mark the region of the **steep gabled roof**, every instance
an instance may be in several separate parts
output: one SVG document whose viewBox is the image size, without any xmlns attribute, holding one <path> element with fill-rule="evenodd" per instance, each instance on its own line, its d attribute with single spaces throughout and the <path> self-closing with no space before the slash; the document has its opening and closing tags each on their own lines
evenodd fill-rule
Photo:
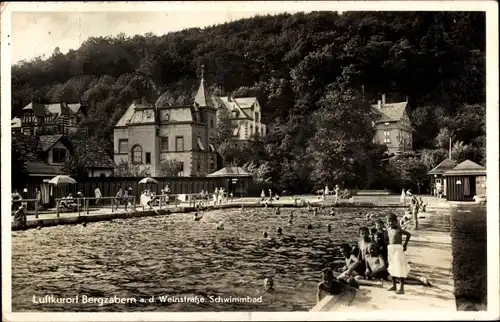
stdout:
<svg viewBox="0 0 500 322">
<path fill-rule="evenodd" d="M 47 151 L 59 141 L 60 141 L 63 136 L 62 134 L 56 134 L 54 135 L 43 135 L 39 137 L 39 144 L 41 151 L 45 152 Z"/>
<path fill-rule="evenodd" d="M 21 119 L 17 117 L 14 117 L 11 121 L 11 128 L 20 128 L 21 126 Z"/>
<path fill-rule="evenodd" d="M 249 173 L 240 167 L 226 167 L 224 168 L 219 170 L 213 173 L 207 175 L 207 177 L 223 177 L 227 178 L 234 177 L 253 177 L 253 175 Z"/>
<path fill-rule="evenodd" d="M 81 103 L 68 104 L 63 102 L 59 103 L 46 104 L 31 102 L 21 110 L 33 110 L 36 117 L 42 117 L 46 116 L 50 114 L 65 115 L 71 115 L 76 114 L 80 111 L 81 107 Z"/>
<path fill-rule="evenodd" d="M 204 80 L 202 76 L 200 83 L 200 85 L 194 99 L 194 104 L 200 107 L 209 107 L 213 108 L 214 106 L 212 100 L 204 83 Z"/>
<path fill-rule="evenodd" d="M 151 123 L 155 122 L 155 117 L 156 111 L 155 107 L 137 103 L 134 102 L 129 106 L 124 114 L 120 119 L 115 126 L 125 126 L 133 124 L 138 124 Z"/>
<path fill-rule="evenodd" d="M 381 117 L 376 122 L 392 122 L 401 120 L 408 104 L 407 102 L 400 102 L 398 103 L 389 103 L 383 104 L 381 108 L 378 107 L 378 104 L 373 104 L 371 105 L 374 110 L 378 112 Z"/>
<path fill-rule="evenodd" d="M 234 99 L 242 109 L 252 108 L 252 107 L 255 103 L 257 101 L 257 97 L 242 97 L 240 98 L 234 98 Z"/>
<path fill-rule="evenodd" d="M 444 174 L 445 176 L 456 175 L 486 175 L 486 168 L 474 162 L 469 160 L 466 160 L 459 164 L 451 170 L 445 172 Z"/>
<path fill-rule="evenodd" d="M 456 162 L 448 158 L 439 163 L 435 168 L 428 172 L 429 175 L 442 174 L 445 172 L 454 168 L 456 164 Z"/>
<path fill-rule="evenodd" d="M 213 100 L 215 100 L 219 102 L 219 107 L 225 108 L 229 110 L 230 111 L 237 111 L 238 115 L 237 118 L 240 119 L 251 119 L 243 110 L 235 99 L 228 97 L 213 97 Z"/>
<path fill-rule="evenodd" d="M 96 144 L 92 144 L 87 141 L 83 140 L 73 140 L 72 145 L 75 153 L 77 151 L 79 156 L 83 156 L 83 160 L 80 160 L 86 168 L 92 168 L 111 169 L 115 168 L 116 165 L 106 152 L 100 146 Z"/>
</svg>

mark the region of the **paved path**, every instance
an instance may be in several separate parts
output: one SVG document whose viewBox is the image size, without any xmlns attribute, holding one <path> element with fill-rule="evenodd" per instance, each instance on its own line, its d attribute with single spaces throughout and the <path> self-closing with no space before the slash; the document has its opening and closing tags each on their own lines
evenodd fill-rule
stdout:
<svg viewBox="0 0 500 322">
<path fill-rule="evenodd" d="M 424 218 L 420 219 L 420 231 L 412 231 L 412 236 L 408 246 L 407 254 L 413 274 L 420 276 L 427 277 L 434 286 L 428 287 L 413 285 L 405 285 L 405 295 L 398 295 L 386 289 L 391 286 L 391 282 L 384 282 L 383 287 L 367 287 L 361 286 L 354 299 L 349 306 L 346 300 L 333 298 L 329 296 L 324 298 L 312 311 L 333 311 L 342 312 L 383 310 L 387 311 L 412 311 L 425 310 L 425 312 L 435 311 L 444 312 L 456 311 L 456 305 L 454 293 L 454 283 L 452 273 L 452 255 L 449 216 L 447 210 L 431 214 L 421 214 Z"/>
</svg>

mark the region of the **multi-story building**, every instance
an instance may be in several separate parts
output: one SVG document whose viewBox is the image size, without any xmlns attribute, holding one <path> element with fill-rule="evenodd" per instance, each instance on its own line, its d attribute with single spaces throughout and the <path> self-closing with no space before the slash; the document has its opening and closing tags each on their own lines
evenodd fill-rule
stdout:
<svg viewBox="0 0 500 322">
<path fill-rule="evenodd" d="M 77 127 L 79 121 L 86 117 L 87 103 L 81 103 L 69 104 L 65 102 L 49 104 L 43 104 L 32 101 L 22 109 L 22 116 L 19 118 L 14 118 L 11 123 L 13 133 L 20 132 L 26 135 L 42 135 L 65 134 L 75 133 L 82 130 Z"/>
<path fill-rule="evenodd" d="M 230 113 L 232 118 L 235 122 L 236 126 L 233 133 L 233 140 L 238 144 L 244 144 L 249 142 L 256 133 L 261 136 L 265 136 L 267 132 L 267 128 L 265 124 L 262 123 L 262 114 L 261 107 L 256 97 L 250 97 L 232 98 L 231 96 L 223 97 L 212 96 L 212 100 L 218 111 L 223 108 L 227 109 Z"/>
<path fill-rule="evenodd" d="M 371 106 L 377 118 L 372 123 L 376 130 L 374 142 L 386 145 L 390 154 L 397 154 L 401 152 L 407 152 L 412 150 L 412 125 L 409 117 L 410 113 L 408 101 L 395 103 L 386 103 L 385 94 L 384 94 L 377 104 Z"/>
<path fill-rule="evenodd" d="M 124 161 L 139 166 L 139 170 L 144 170 L 153 176 L 162 176 L 162 165 L 168 160 L 176 160 L 181 164 L 179 176 L 203 176 L 217 170 L 217 155 L 209 138 L 215 138 L 217 117 L 216 109 L 206 88 L 202 76 L 200 84 L 192 105 L 173 106 L 166 104 L 161 104 L 159 99 L 155 105 L 132 103 L 116 125 L 114 129 L 114 161 L 118 164 Z"/>
</svg>

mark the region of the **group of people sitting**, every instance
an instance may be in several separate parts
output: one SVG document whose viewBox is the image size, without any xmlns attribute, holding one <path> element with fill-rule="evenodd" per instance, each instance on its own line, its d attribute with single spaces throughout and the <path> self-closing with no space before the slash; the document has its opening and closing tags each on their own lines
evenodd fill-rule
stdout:
<svg viewBox="0 0 500 322">
<path fill-rule="evenodd" d="M 357 247 L 352 247 L 348 244 L 342 244 L 342 254 L 345 260 L 345 265 L 342 269 L 342 273 L 335 277 L 332 268 L 325 268 L 322 272 L 322 280 L 318 285 L 317 300 L 320 301 L 322 292 L 326 292 L 333 295 L 352 293 L 361 285 L 370 286 L 378 285 L 377 281 L 393 281 L 389 291 L 394 291 L 398 294 L 404 294 L 404 283 L 409 282 L 427 286 L 431 285 L 427 279 L 423 277 L 410 275 L 410 267 L 405 257 L 405 253 L 411 234 L 401 227 L 395 214 L 389 214 L 387 218 L 387 228 L 382 220 L 376 220 L 374 228 L 363 227 L 359 228 L 360 237 Z M 400 289 L 396 288 L 398 279 L 400 283 Z M 402 236 L 406 236 L 404 242 Z"/>
</svg>

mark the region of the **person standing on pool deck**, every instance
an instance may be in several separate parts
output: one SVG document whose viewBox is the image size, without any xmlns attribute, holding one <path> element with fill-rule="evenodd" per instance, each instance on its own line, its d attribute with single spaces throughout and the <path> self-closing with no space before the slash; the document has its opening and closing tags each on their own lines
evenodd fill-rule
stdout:
<svg viewBox="0 0 500 322">
<path fill-rule="evenodd" d="M 388 271 L 392 278 L 393 284 L 389 291 L 396 291 L 396 294 L 404 294 L 404 282 L 410 271 L 410 267 L 407 263 L 405 253 L 411 234 L 400 227 L 397 218 L 395 214 L 389 214 L 387 218 L 388 227 L 387 232 L 388 265 Z M 396 286 L 397 280 L 398 278 L 400 281 L 400 287 L 398 291 Z M 403 235 L 407 236 L 403 244 Z"/>
<path fill-rule="evenodd" d="M 411 206 L 411 210 L 414 224 L 414 230 L 417 230 L 418 228 L 418 214 L 420 206 L 420 204 L 416 196 L 412 196 L 410 202 Z"/>
<path fill-rule="evenodd" d="M 340 194 L 340 189 L 339 185 L 336 185 L 335 188 L 335 203 L 338 203 L 339 202 Z"/>
<path fill-rule="evenodd" d="M 100 189 L 97 187 L 94 192 L 96 200 L 95 201 L 95 205 L 98 205 L 102 196 Z"/>
<path fill-rule="evenodd" d="M 120 188 L 115 197 L 113 204 L 115 204 L 116 205 L 115 210 L 118 210 L 119 206 L 121 202 L 123 193 L 121 188 Z"/>
</svg>

